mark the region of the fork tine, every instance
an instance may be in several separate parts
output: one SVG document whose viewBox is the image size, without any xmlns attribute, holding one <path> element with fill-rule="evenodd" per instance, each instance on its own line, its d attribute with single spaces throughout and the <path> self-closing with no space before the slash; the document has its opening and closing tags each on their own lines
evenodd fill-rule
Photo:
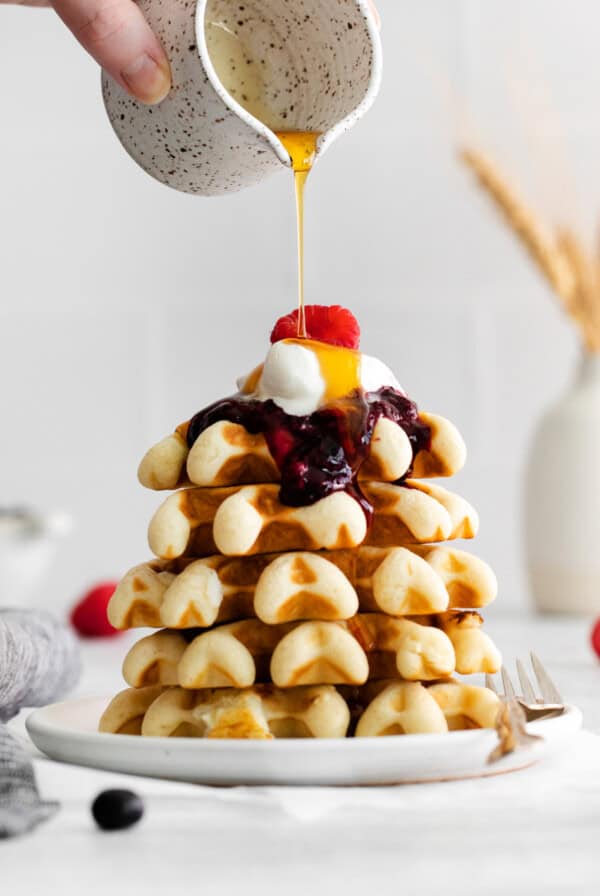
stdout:
<svg viewBox="0 0 600 896">
<path fill-rule="evenodd" d="M 534 689 L 522 663 L 518 658 L 516 664 L 519 681 L 522 689 L 522 693 L 525 701 L 531 704 L 534 704 L 538 702 Z"/>
<path fill-rule="evenodd" d="M 506 699 L 515 699 L 515 692 L 513 684 L 508 672 L 504 666 L 502 666 L 501 671 L 501 676 L 504 688 L 505 694 Z"/>
<path fill-rule="evenodd" d="M 485 687 L 487 688 L 496 694 L 498 694 L 498 689 L 494 677 L 490 674 L 486 673 L 485 678 Z"/>
<path fill-rule="evenodd" d="M 531 652 L 530 657 L 535 676 L 542 694 L 542 697 L 545 702 L 559 704 L 564 703 L 563 699 L 555 685 L 548 674 L 545 668 L 537 656 Z"/>
</svg>

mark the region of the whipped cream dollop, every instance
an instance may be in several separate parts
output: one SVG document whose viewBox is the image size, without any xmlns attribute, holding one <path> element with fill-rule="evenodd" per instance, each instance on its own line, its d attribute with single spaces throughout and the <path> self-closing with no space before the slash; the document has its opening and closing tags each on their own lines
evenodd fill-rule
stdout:
<svg viewBox="0 0 600 896">
<path fill-rule="evenodd" d="M 377 358 L 349 349 L 341 348 L 310 340 L 289 340 L 280 341 L 271 346 L 263 366 L 249 375 L 238 380 L 238 389 L 250 398 L 265 400 L 270 399 L 288 414 L 298 416 L 310 415 L 331 401 L 344 397 L 357 388 L 361 388 L 366 392 L 374 392 L 388 386 L 403 392 L 398 381 L 390 369 Z"/>
</svg>

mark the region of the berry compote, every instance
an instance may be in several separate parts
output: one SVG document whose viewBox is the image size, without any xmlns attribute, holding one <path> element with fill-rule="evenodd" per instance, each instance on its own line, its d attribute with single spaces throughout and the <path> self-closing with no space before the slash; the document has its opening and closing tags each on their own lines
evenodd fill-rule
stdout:
<svg viewBox="0 0 600 896">
<path fill-rule="evenodd" d="M 372 508 L 360 491 L 357 480 L 358 472 L 367 455 L 376 424 L 383 416 L 401 426 L 411 442 L 414 458 L 421 450 L 430 448 L 431 430 L 419 417 L 417 405 L 402 393 L 388 386 L 376 392 L 367 393 L 359 390 L 307 416 L 289 415 L 271 400 L 262 401 L 237 395 L 215 403 L 193 417 L 188 428 L 187 439 L 190 449 L 203 431 L 218 422 L 225 421 L 241 425 L 252 434 L 264 434 L 270 452 L 281 474 L 280 500 L 283 504 L 296 507 L 309 505 L 337 491 L 346 491 L 358 500 L 370 521 Z"/>
</svg>

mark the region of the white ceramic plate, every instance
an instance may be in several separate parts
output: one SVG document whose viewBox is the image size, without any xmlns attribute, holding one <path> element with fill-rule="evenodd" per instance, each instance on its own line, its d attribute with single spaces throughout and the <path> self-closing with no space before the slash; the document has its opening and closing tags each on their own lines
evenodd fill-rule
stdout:
<svg viewBox="0 0 600 896">
<path fill-rule="evenodd" d="M 211 740 L 188 738 L 159 738 L 97 733 L 98 720 L 110 699 L 89 698 L 58 703 L 32 712 L 27 721 L 27 729 L 35 745 L 51 759 L 110 771 L 212 785 L 366 785 L 450 780 L 492 775 L 524 768 L 565 747 L 581 726 L 582 716 L 577 708 L 571 706 L 563 716 L 530 724 L 529 731 L 544 737 L 533 749 L 514 753 L 489 766 L 487 758 L 497 744 L 496 732 L 488 730 L 459 731 L 441 735 L 418 735 L 338 740 L 291 740 L 258 741 Z"/>
</svg>

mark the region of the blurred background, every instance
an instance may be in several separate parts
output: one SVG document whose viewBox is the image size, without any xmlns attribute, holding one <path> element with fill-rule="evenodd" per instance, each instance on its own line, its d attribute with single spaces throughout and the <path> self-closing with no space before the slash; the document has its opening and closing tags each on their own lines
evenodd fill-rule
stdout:
<svg viewBox="0 0 600 896">
<path fill-rule="evenodd" d="M 145 528 L 160 498 L 137 485 L 136 467 L 146 448 L 206 404 L 234 390 L 236 378 L 262 360 L 273 320 L 294 307 L 296 296 L 294 209 L 289 173 L 283 171 L 263 185 L 233 196 L 209 200 L 175 193 L 148 178 L 122 151 L 104 113 L 97 69 L 52 12 L 3 6 L 0 10 L 1 174 L 0 354 L 1 502 L 68 511 L 76 522 L 47 579 L 43 597 L 49 606 L 68 606 L 90 582 L 118 576 L 148 555 Z M 577 338 L 543 281 L 456 160 L 457 139 L 466 122 L 531 194 L 535 180 L 543 203 L 565 207 L 547 159 L 562 156 L 585 202 L 580 226 L 590 231 L 598 202 L 597 175 L 600 8 L 594 0 L 422 0 L 418 3 L 380 0 L 386 69 L 380 97 L 371 112 L 322 159 L 311 177 L 307 213 L 307 301 L 349 304 L 362 322 L 364 350 L 385 360 L 420 406 L 455 420 L 469 445 L 469 460 L 455 487 L 478 506 L 483 524 L 475 551 L 494 565 L 501 583 L 497 614 L 529 606 L 523 558 L 522 481 L 527 448 L 539 414 L 569 384 L 578 352 Z M 527 128 L 527 103 L 536 84 L 551 96 L 555 115 Z M 547 149 L 537 157 L 530 131 Z"/>
</svg>

